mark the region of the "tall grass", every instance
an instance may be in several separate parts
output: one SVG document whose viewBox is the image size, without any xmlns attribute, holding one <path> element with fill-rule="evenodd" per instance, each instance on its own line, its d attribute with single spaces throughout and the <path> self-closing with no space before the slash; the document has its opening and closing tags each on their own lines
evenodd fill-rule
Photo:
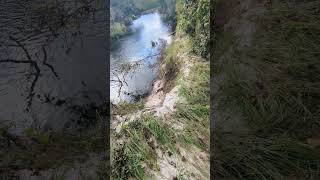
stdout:
<svg viewBox="0 0 320 180">
<path fill-rule="evenodd" d="M 248 122 L 259 131 L 286 133 L 302 137 L 306 137 L 311 135 L 319 129 L 320 109 L 320 86 L 319 82 L 320 78 L 320 31 L 319 33 L 320 23 L 319 19 L 320 15 L 314 8 L 320 3 L 313 2 L 298 4 L 292 4 L 282 3 L 270 11 L 271 12 L 261 19 L 254 43 L 253 47 L 243 51 L 237 52 L 238 61 L 231 65 L 232 66 L 226 80 L 227 82 L 223 89 L 228 96 L 228 101 L 236 103 L 240 107 L 240 111 L 244 113 Z"/>
<path fill-rule="evenodd" d="M 174 150 L 173 142 L 174 136 L 173 131 L 166 125 L 159 120 L 151 116 L 145 116 L 140 119 L 129 123 L 123 127 L 120 133 L 116 136 L 124 141 L 123 144 L 114 147 L 115 149 L 114 158 L 112 164 L 114 168 L 112 170 L 112 177 L 116 179 L 125 179 L 130 178 L 143 179 L 150 178 L 152 174 L 146 174 L 146 170 L 156 170 L 159 168 L 157 164 L 157 159 L 156 148 L 160 148 L 169 149 L 173 154 Z"/>
<path fill-rule="evenodd" d="M 185 79 L 188 78 L 188 81 L 183 80 L 180 82 L 181 86 L 179 90 L 179 94 L 186 99 L 186 103 L 178 107 L 178 111 L 175 113 L 175 117 L 181 120 L 185 126 L 183 138 L 187 144 L 191 144 L 195 145 L 201 149 L 208 150 L 209 145 L 210 133 L 210 116 L 209 118 L 210 110 L 209 106 L 210 98 L 209 99 L 210 89 L 209 85 L 210 77 L 210 70 L 208 62 L 198 62 L 191 67 L 189 77 L 184 77 Z M 187 82 L 189 83 L 183 83 Z"/>
<path fill-rule="evenodd" d="M 287 137 L 270 137 L 268 138 L 245 134 L 245 135 L 238 134 L 236 136 L 224 133 L 218 134 L 216 146 L 217 151 L 216 154 L 216 164 L 215 168 L 218 177 L 230 179 L 267 180 L 277 180 L 294 178 L 297 179 L 311 179 L 314 177 L 319 177 L 320 159 L 319 153 L 317 153 L 309 146 Z"/>
<path fill-rule="evenodd" d="M 217 44 L 218 56 L 214 58 L 223 58 L 222 62 L 216 62 L 215 75 L 223 77 L 223 81 L 219 83 L 218 104 L 218 113 L 229 112 L 228 116 L 232 116 L 242 122 L 242 126 L 227 132 L 222 129 L 217 129 L 217 150 L 216 154 L 217 170 L 219 176 L 234 179 L 315 179 L 319 178 L 320 157 L 318 152 L 306 144 L 306 138 L 318 135 L 320 118 L 320 36 L 320 1 L 279 1 L 268 8 L 267 13 L 261 17 L 255 17 L 257 27 L 252 46 L 241 49 L 236 48 L 238 41 L 226 31 Z M 235 123 L 230 120 L 221 116 L 217 120 L 217 124 L 230 123 Z M 225 37 L 228 42 L 222 42 Z M 237 133 L 245 130 L 246 133 Z M 215 37 L 219 38 L 219 34 Z"/>
</svg>

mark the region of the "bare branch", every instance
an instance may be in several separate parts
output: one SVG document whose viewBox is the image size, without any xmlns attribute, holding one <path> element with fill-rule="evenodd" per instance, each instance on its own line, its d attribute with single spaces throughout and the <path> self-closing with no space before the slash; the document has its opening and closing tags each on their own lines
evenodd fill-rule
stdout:
<svg viewBox="0 0 320 180">
<path fill-rule="evenodd" d="M 44 56 L 43 60 L 43 64 L 49 68 L 54 75 L 54 76 L 58 78 L 58 75 L 54 69 L 54 67 L 48 63 L 47 62 L 47 54 L 46 50 L 44 46 L 42 46 L 42 48 Z"/>
<path fill-rule="evenodd" d="M 35 87 L 41 73 L 41 71 L 36 61 L 32 60 L 32 59 L 28 51 L 25 46 L 20 43 L 17 39 L 11 36 L 9 36 L 10 40 L 14 41 L 24 52 L 28 60 L 27 61 L 23 60 L 15 60 L 11 59 L 1 60 L 0 62 L 4 62 L 19 63 L 27 63 L 37 71 L 34 74 L 31 69 L 30 75 L 34 75 L 35 76 L 33 81 L 32 82 L 27 98 L 27 105 L 26 109 L 28 112 L 31 106 L 33 101 L 34 91 Z"/>
<path fill-rule="evenodd" d="M 12 36 L 9 36 L 10 40 L 11 40 L 17 43 L 18 46 L 22 48 L 26 55 L 29 61 L 31 61 L 31 57 L 26 48 L 16 39 Z"/>
<path fill-rule="evenodd" d="M 26 63 L 30 64 L 30 61 L 28 60 L 21 60 L 7 59 L 2 59 L 4 60 L 0 60 L 0 63 L 18 63 L 19 64 Z"/>
</svg>

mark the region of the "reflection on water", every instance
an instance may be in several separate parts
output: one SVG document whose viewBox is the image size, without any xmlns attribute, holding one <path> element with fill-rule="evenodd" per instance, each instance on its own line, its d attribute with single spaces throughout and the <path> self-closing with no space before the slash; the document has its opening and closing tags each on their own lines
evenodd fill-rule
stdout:
<svg viewBox="0 0 320 180">
<path fill-rule="evenodd" d="M 134 100 L 134 96 L 146 94 L 150 90 L 153 80 L 156 78 L 157 70 L 154 66 L 159 55 L 158 55 L 161 49 L 161 42 L 170 43 L 171 40 L 169 27 L 162 21 L 161 16 L 157 13 L 152 13 L 150 14 L 144 15 L 134 21 L 132 25 L 129 27 L 133 33 L 120 40 L 119 46 L 111 52 L 111 86 L 110 90 L 111 96 L 111 100 L 114 104 L 120 101 L 125 101 L 130 102 Z M 121 69 L 128 66 L 128 64 L 134 64 L 140 61 L 139 65 L 129 71 L 129 73 L 124 73 Z"/>
</svg>

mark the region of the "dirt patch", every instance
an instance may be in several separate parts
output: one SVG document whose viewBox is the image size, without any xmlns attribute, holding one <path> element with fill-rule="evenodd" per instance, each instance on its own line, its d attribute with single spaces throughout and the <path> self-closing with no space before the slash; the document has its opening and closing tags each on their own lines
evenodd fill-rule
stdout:
<svg viewBox="0 0 320 180">
<path fill-rule="evenodd" d="M 151 94 L 147 99 L 145 105 L 147 107 L 156 107 L 161 105 L 164 99 L 165 94 L 164 93 L 163 89 L 164 89 L 165 82 L 164 79 L 159 79 L 154 82 L 152 92 L 151 90 Z"/>
</svg>

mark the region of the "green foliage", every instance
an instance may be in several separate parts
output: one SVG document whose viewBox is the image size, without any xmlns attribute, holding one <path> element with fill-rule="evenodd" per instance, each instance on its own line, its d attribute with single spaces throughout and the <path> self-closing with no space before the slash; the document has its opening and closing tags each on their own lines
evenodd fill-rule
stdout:
<svg viewBox="0 0 320 180">
<path fill-rule="evenodd" d="M 127 26 L 131 24 L 134 19 L 143 12 L 160 6 L 160 4 L 159 0 L 120 0 L 122 1 L 116 0 L 111 0 L 111 6 L 110 27 L 110 36 L 112 40 L 115 40 L 127 34 L 128 32 Z"/>
<path fill-rule="evenodd" d="M 127 33 L 127 29 L 125 25 L 117 22 L 114 23 L 110 25 L 110 29 L 111 35 L 110 33 L 111 38 L 115 38 L 117 39 L 122 36 L 126 34 Z"/>
<path fill-rule="evenodd" d="M 112 0 L 110 3 L 111 7 L 110 8 L 110 34 L 111 40 L 115 40 L 122 36 L 126 35 L 128 33 L 127 28 L 127 27 L 139 13 L 139 9 L 135 6 L 133 1 L 131 0 L 122 0 L 120 1 L 116 0 Z"/>
<path fill-rule="evenodd" d="M 188 0 L 177 0 L 177 31 L 185 34 L 192 37 L 192 49 L 194 53 L 203 57 L 209 57 L 209 50 L 210 28 L 210 4 L 209 0 L 198 0 L 194 1 Z"/>
<path fill-rule="evenodd" d="M 176 20 L 176 0 L 158 0 L 160 4 L 160 11 L 162 14 L 163 18 L 165 21 L 169 21 L 171 24 L 175 26 Z"/>
<path fill-rule="evenodd" d="M 158 7 L 160 4 L 159 5 L 159 0 L 133 0 L 134 4 L 139 10 L 144 11 Z"/>
</svg>

